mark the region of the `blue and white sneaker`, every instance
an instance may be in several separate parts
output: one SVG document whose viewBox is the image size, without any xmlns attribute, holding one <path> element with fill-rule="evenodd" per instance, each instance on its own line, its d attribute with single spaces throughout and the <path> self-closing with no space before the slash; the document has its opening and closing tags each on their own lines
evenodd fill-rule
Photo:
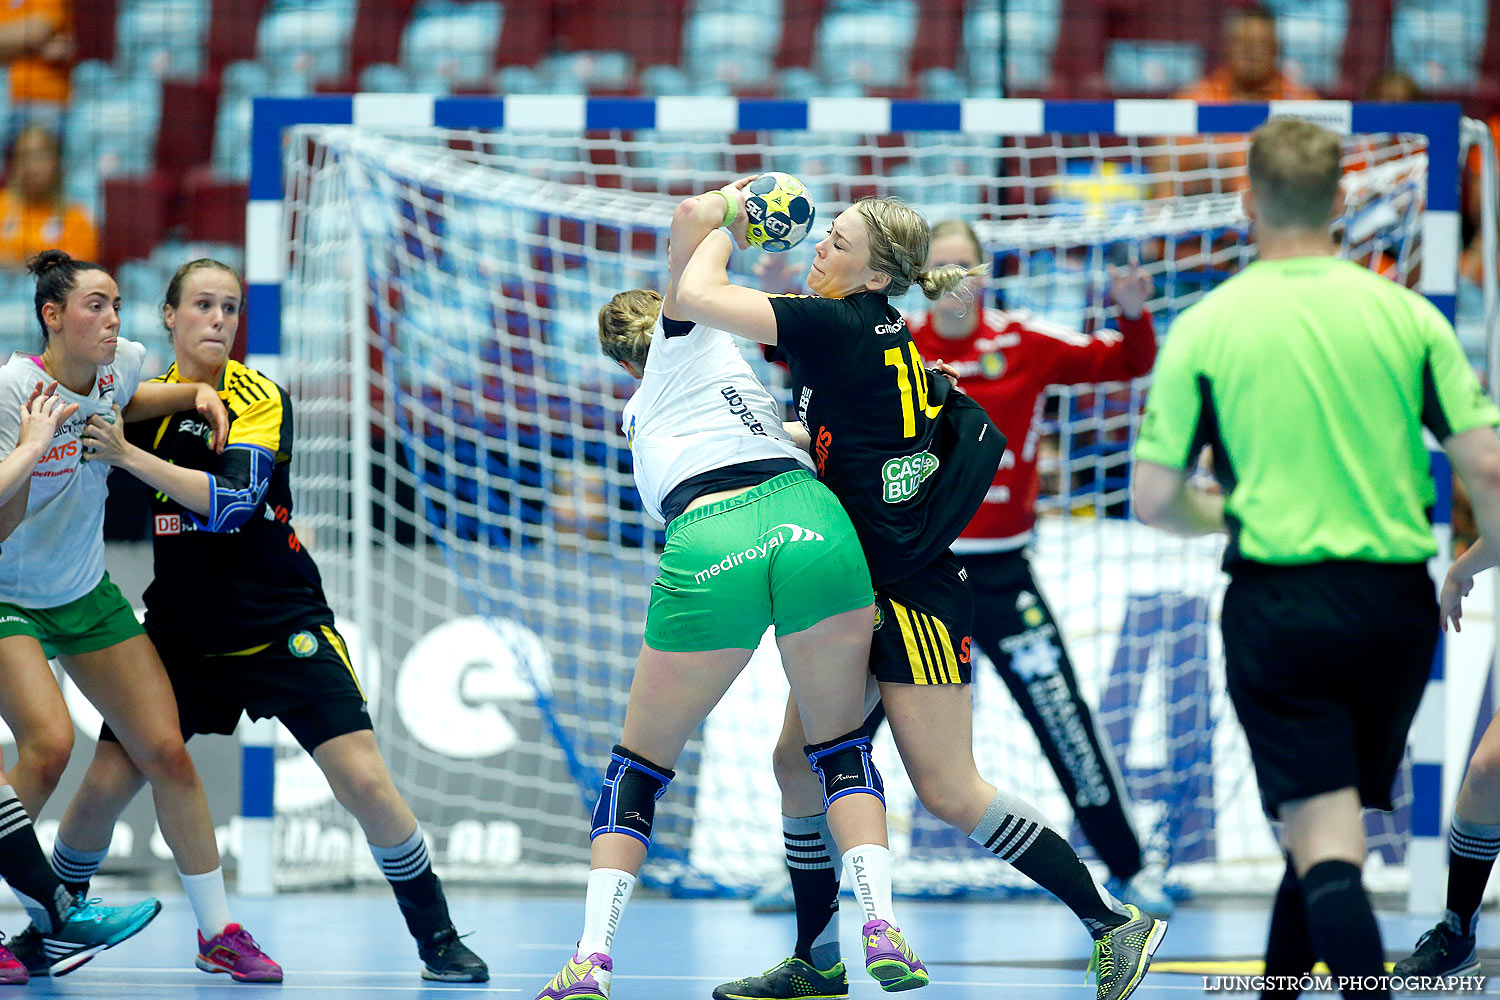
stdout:
<svg viewBox="0 0 1500 1000">
<path fill-rule="evenodd" d="M 102 899 L 77 900 L 62 926 L 51 933 L 41 935 L 42 950 L 51 976 L 61 976 L 77 968 L 99 953 L 120 944 L 145 928 L 161 910 L 161 903 L 153 897 L 131 906 L 114 907 L 102 905 Z"/>
</svg>

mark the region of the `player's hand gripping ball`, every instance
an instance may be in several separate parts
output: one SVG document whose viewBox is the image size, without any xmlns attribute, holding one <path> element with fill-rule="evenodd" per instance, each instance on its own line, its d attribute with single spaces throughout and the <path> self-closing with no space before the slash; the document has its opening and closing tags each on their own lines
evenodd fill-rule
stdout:
<svg viewBox="0 0 1500 1000">
<path fill-rule="evenodd" d="M 790 249 L 802 241 L 811 229 L 816 213 L 810 193 L 797 178 L 783 172 L 768 172 L 755 177 L 745 189 L 745 205 L 748 222 L 747 239 L 751 245 L 770 252 L 782 252 Z"/>
</svg>

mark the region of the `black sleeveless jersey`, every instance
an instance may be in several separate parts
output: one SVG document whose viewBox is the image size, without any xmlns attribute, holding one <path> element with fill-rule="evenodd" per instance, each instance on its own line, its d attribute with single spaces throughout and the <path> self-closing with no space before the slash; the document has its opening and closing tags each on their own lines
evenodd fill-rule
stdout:
<svg viewBox="0 0 1500 1000">
<path fill-rule="evenodd" d="M 927 371 L 901 314 L 880 293 L 863 292 L 839 300 L 815 296 L 772 296 L 778 343 L 767 355 L 789 366 L 798 416 L 809 432 L 817 475 L 841 501 L 858 531 L 875 586 L 901 581 L 943 553 L 973 515 L 998 466 L 1005 440 L 978 408 L 939 374 Z"/>
</svg>

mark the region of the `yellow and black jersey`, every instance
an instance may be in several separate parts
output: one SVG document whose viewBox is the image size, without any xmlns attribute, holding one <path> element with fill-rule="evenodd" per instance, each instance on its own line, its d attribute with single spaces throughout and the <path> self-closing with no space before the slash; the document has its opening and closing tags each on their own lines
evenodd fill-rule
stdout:
<svg viewBox="0 0 1500 1000">
<path fill-rule="evenodd" d="M 863 292 L 840 299 L 811 296 L 772 296 L 770 300 L 777 323 L 777 345 L 766 353 L 771 360 L 784 361 L 789 369 L 799 418 L 809 432 L 817 475 L 842 502 L 858 532 L 876 588 L 906 578 L 945 552 L 976 510 L 1004 452 L 1004 439 L 978 406 L 952 387 L 946 378 L 926 368 L 902 316 L 881 293 Z"/>
<path fill-rule="evenodd" d="M 261 373 L 231 359 L 218 392 L 228 412 L 229 432 L 223 455 L 212 451 L 212 428 L 195 410 L 127 426 L 129 440 L 171 463 L 207 472 L 211 481 L 211 508 L 201 516 L 158 492 L 152 498 L 155 576 L 145 595 L 147 629 L 152 635 L 208 653 L 238 651 L 281 638 L 294 628 L 333 622 L 316 565 L 293 531 L 289 468 L 292 446 L 292 409 L 285 390 Z M 175 364 L 157 382 L 180 382 Z"/>
</svg>

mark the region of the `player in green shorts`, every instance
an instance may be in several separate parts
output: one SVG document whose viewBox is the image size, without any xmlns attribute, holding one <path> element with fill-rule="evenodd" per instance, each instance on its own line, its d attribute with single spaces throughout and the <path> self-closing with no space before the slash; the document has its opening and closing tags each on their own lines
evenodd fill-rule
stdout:
<svg viewBox="0 0 1500 1000">
<path fill-rule="evenodd" d="M 670 275 L 666 298 L 646 289 L 621 292 L 600 312 L 600 343 L 640 384 L 623 412 L 623 427 L 632 444 L 635 480 L 647 510 L 668 526 L 619 746 L 613 750 L 592 822 L 592 854 L 584 927 L 575 953 L 537 1000 L 607 1000 L 613 937 L 649 846 L 656 799 L 664 792 L 683 747 L 748 662 L 766 630 L 771 627 L 808 736 L 807 759 L 820 781 L 834 835 L 865 912 L 866 969 L 887 991 L 925 987 L 929 976 L 894 924 L 882 780 L 870 757 L 871 739 L 862 731 L 868 659 L 875 614 L 869 571 L 853 523 L 780 422 L 778 404 L 757 380 L 727 332 L 676 320 L 675 286 L 686 258 L 739 198 L 736 186 L 683 201 L 673 218 L 669 247 Z"/>
</svg>

